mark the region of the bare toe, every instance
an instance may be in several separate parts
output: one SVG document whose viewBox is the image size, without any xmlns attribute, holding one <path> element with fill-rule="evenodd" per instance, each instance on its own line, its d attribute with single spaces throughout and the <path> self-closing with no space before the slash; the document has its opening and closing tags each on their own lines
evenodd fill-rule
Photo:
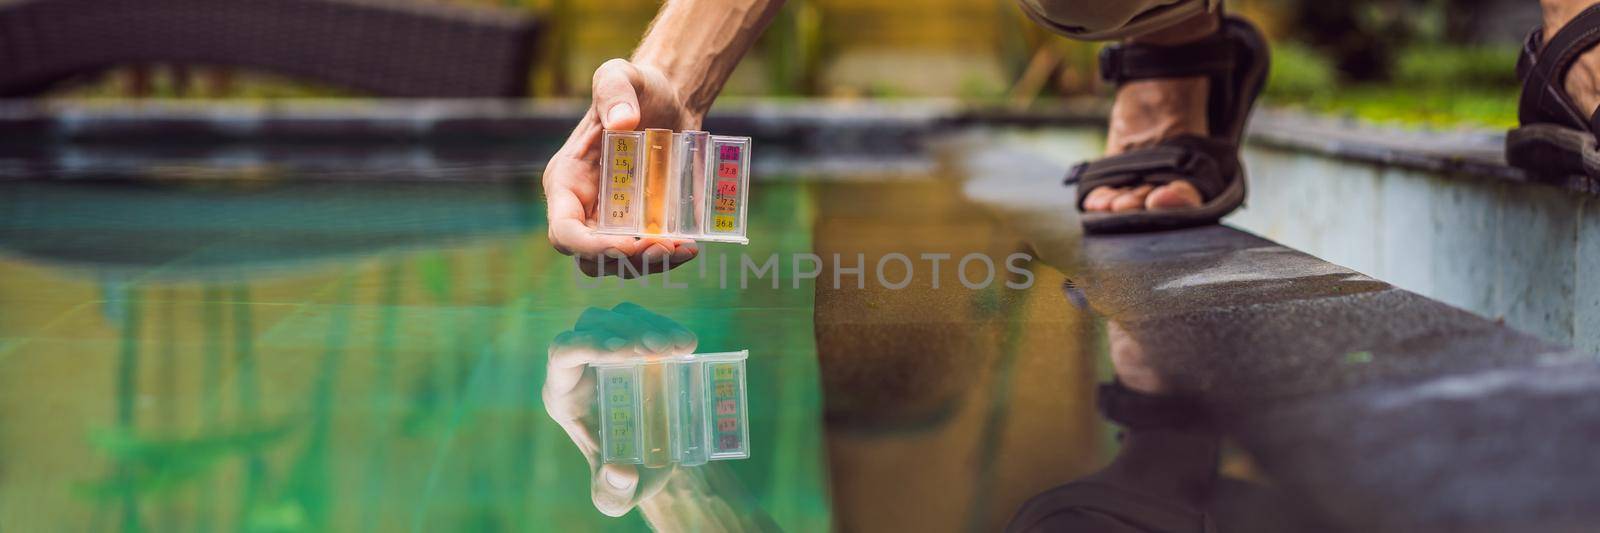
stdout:
<svg viewBox="0 0 1600 533">
<path fill-rule="evenodd" d="M 1127 190 L 1126 188 L 1102 187 L 1097 187 L 1089 192 L 1086 196 L 1083 205 L 1085 211 L 1109 211 L 1113 200 Z"/>
<path fill-rule="evenodd" d="M 1116 197 L 1112 202 L 1111 210 L 1114 212 L 1120 212 L 1138 210 L 1143 210 L 1146 198 L 1153 189 L 1153 186 L 1146 184 L 1135 188 Z"/>
<path fill-rule="evenodd" d="M 1189 181 L 1181 180 L 1163 185 L 1150 192 L 1144 203 L 1145 208 L 1151 210 L 1158 210 L 1197 207 L 1202 204 L 1202 198 L 1198 190 Z"/>
</svg>

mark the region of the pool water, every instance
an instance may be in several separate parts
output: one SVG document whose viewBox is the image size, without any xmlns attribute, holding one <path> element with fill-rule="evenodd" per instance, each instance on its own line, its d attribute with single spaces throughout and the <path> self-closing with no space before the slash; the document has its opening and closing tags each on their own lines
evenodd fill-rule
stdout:
<svg viewBox="0 0 1600 533">
<path fill-rule="evenodd" d="M 752 187 L 748 246 L 706 244 L 701 258 L 674 273 L 673 283 L 579 279 L 572 261 L 549 247 L 537 184 L 522 182 L 254 179 L 29 180 L 0 183 L 0 531 L 611 531 L 687 527 L 932 531 L 996 531 L 1031 496 L 1103 466 L 1117 449 L 1111 430 L 1093 412 L 1092 384 L 1108 376 L 1101 323 L 1074 308 L 1061 289 L 1066 280 L 1036 229 L 1050 222 L 998 214 L 962 189 L 971 184 L 941 175 L 882 181 L 836 176 L 767 175 Z M 662 505 L 611 518 L 591 503 L 591 465 L 543 404 L 550 344 L 591 307 L 607 309 L 633 303 L 694 333 L 699 353 L 747 350 L 750 458 L 685 469 L 661 492 Z M 781 283 L 722 288 L 721 266 L 741 256 L 780 258 Z M 907 288 L 880 284 L 873 262 L 890 253 L 953 256 L 936 276 L 919 260 Z M 1001 264 L 996 282 L 974 290 L 963 285 L 953 261 L 979 253 Z M 825 260 L 815 279 L 790 277 L 790 259 L 810 252 Z M 1025 277 L 1003 268 L 1002 259 L 1021 252 L 1036 259 L 1019 263 L 1033 281 L 1025 290 L 1005 286 Z"/>
</svg>

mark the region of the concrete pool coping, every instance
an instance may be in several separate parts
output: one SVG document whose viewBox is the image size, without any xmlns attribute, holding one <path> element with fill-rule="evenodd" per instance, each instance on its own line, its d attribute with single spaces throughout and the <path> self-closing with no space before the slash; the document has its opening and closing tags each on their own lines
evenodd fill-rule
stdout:
<svg viewBox="0 0 1600 533">
<path fill-rule="evenodd" d="M 1576 350 L 1227 225 L 1148 234 L 1085 236 L 1063 228 L 1074 225 L 1071 191 L 1049 186 L 1048 178 L 1065 171 L 1068 158 L 1039 150 L 1065 139 L 1003 139 L 975 136 L 959 160 L 973 181 L 966 189 L 1004 220 L 1030 236 L 1041 259 L 1068 273 L 1063 289 L 1070 302 L 1106 319 L 1112 361 L 1143 361 L 1133 374 L 1158 376 L 1168 390 L 1197 399 L 1252 462 L 1251 471 L 1309 504 L 1312 512 L 1339 531 L 1583 531 L 1598 520 L 1600 464 L 1589 450 L 1600 429 L 1600 365 L 1590 353 Z M 1090 149 L 1086 133 L 1074 143 L 1079 151 Z M 999 163 L 1019 161 L 1020 172 Z"/>
<path fill-rule="evenodd" d="M 292 101 L 0 101 L 0 144 L 37 144 L 41 142 L 150 142 L 150 131 L 192 142 L 282 141 L 313 142 L 337 139 L 342 142 L 467 142 L 512 141 L 536 134 L 565 135 L 586 109 L 586 102 L 573 99 L 301 99 Z M 876 154 L 915 150 L 929 134 L 967 126 L 1021 126 L 1025 128 L 1105 125 L 1107 105 L 1102 99 L 1071 99 L 1018 110 L 1003 106 L 976 106 L 951 99 L 899 99 L 895 101 L 834 101 L 727 98 L 706 119 L 706 130 L 780 140 L 806 150 Z M 1600 195 L 1600 183 L 1585 177 L 1535 178 L 1505 164 L 1504 131 L 1467 128 L 1438 130 L 1380 125 L 1286 109 L 1271 109 L 1270 104 L 1251 121 L 1249 140 L 1255 144 L 1345 160 L 1466 178 L 1536 184 Z"/>
<path fill-rule="evenodd" d="M 1589 446 L 1600 433 L 1600 367 L 1593 359 L 1478 316 L 1229 227 L 1217 226 L 1165 233 L 1084 238 L 1084 272 L 1067 291 L 1125 331 L 1128 341 L 1173 389 L 1197 396 L 1274 482 L 1309 502 L 1342 530 L 1383 531 L 1505 531 L 1510 530 L 1575 531 L 1593 523 L 1600 508 L 1600 461 L 1590 460 Z"/>
<path fill-rule="evenodd" d="M 309 100 L 249 101 L 0 100 L 0 145 L 47 142 L 148 143 L 151 129 L 162 131 L 166 137 L 201 143 L 256 141 L 312 142 L 329 139 L 369 143 L 449 143 L 520 139 L 532 136 L 564 136 L 587 108 L 583 100 Z M 968 104 L 948 99 L 913 99 L 886 101 L 783 100 L 726 98 L 707 118 L 704 129 L 778 140 L 809 150 L 879 154 L 915 150 L 929 133 L 970 126 L 1053 127 L 1102 127 L 1108 106 L 1100 99 L 1057 101 L 1027 109 Z M 1331 158 L 1463 177 L 1545 185 L 1588 194 L 1600 194 L 1600 183 L 1583 176 L 1536 179 L 1504 163 L 1503 131 L 1480 129 L 1414 129 L 1364 123 L 1355 120 L 1269 107 L 1254 116 L 1248 138 L 1258 145 L 1320 155 Z"/>
</svg>

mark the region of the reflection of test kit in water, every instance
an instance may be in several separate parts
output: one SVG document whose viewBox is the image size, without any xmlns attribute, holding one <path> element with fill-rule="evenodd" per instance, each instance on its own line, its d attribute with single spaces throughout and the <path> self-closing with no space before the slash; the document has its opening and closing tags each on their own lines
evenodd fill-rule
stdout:
<svg viewBox="0 0 1600 533">
<path fill-rule="evenodd" d="M 746 244 L 746 226 L 751 142 L 749 138 L 712 135 L 702 131 L 673 132 L 663 129 L 648 129 L 644 131 L 604 131 L 602 157 L 601 204 L 596 209 L 597 233 L 647 237 L 648 236 Z"/>
<path fill-rule="evenodd" d="M 742 459 L 749 456 L 746 406 L 745 367 L 748 351 L 690 355 L 652 361 L 595 364 L 601 416 L 601 445 L 604 463 L 642 464 L 652 468 L 666 467 L 673 463 L 685 466 L 699 465 L 711 460 Z"/>
</svg>

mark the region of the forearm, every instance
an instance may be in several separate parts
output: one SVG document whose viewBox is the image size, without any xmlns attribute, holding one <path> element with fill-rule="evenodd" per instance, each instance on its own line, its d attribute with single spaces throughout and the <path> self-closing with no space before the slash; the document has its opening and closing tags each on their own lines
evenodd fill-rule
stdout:
<svg viewBox="0 0 1600 533">
<path fill-rule="evenodd" d="M 653 66 L 664 74 L 677 91 L 685 107 L 698 118 L 705 114 L 740 60 L 770 22 L 782 4 L 783 0 L 668 0 L 657 15 L 632 58 L 635 63 Z"/>
</svg>

